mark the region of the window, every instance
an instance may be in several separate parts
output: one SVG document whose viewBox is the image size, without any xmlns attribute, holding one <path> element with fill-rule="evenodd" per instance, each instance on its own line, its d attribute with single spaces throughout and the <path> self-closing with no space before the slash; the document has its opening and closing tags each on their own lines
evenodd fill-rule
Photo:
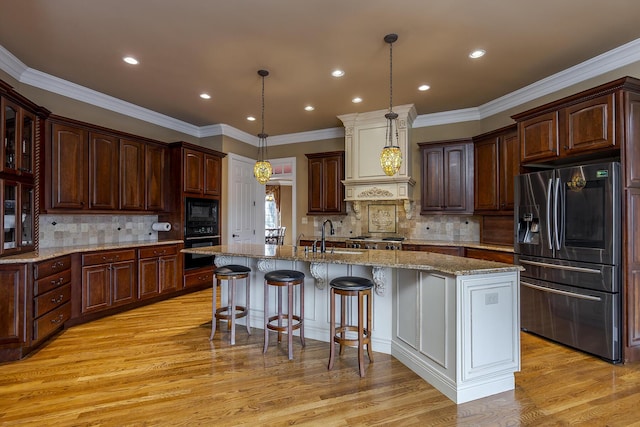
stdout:
<svg viewBox="0 0 640 427">
<path fill-rule="evenodd" d="M 270 193 L 265 196 L 265 228 L 268 229 L 278 228 L 280 225 L 280 216 L 277 207 L 276 201 L 272 193 Z"/>
</svg>

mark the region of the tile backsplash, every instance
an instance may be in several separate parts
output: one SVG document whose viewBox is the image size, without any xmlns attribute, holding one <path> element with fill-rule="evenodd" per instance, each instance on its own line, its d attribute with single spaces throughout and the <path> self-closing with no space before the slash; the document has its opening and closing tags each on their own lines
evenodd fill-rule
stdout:
<svg viewBox="0 0 640 427">
<path fill-rule="evenodd" d="M 158 220 L 157 215 L 41 215 L 39 223 L 39 247 L 44 248 L 93 244 L 102 244 L 158 241 L 158 232 L 152 230 L 152 224 Z"/>
<path fill-rule="evenodd" d="M 362 235 L 370 235 L 374 237 L 384 237 L 392 234 L 402 236 L 408 239 L 417 240 L 452 241 L 480 241 L 480 217 L 468 215 L 420 215 L 420 204 L 412 203 L 411 219 L 407 219 L 403 205 L 397 202 L 389 201 L 374 201 L 370 202 L 361 202 L 359 219 L 354 212 L 351 203 L 347 203 L 347 216 L 320 216 L 308 217 L 308 223 L 302 226 L 301 231 L 305 236 L 320 236 L 323 220 L 330 219 L 333 223 L 336 233 L 334 237 L 352 237 Z M 370 205 L 390 205 L 395 206 L 395 231 L 386 233 L 371 232 L 369 222 Z"/>
</svg>

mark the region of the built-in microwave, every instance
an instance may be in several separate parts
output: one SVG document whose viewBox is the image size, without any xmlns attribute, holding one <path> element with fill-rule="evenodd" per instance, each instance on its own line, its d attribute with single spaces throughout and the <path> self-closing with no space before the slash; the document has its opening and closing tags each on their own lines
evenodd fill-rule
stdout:
<svg viewBox="0 0 640 427">
<path fill-rule="evenodd" d="M 210 199 L 185 198 L 185 237 L 212 236 L 219 236 L 218 219 L 219 212 L 218 211 L 219 204 L 218 200 Z"/>
</svg>

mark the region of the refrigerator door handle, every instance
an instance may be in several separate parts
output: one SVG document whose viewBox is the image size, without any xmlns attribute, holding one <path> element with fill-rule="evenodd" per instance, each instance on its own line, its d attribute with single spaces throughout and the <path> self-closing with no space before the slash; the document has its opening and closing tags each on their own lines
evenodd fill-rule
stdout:
<svg viewBox="0 0 640 427">
<path fill-rule="evenodd" d="M 601 298 L 599 297 L 571 292 L 540 286 L 526 282 L 520 281 L 521 285 L 538 290 L 542 291 L 571 297 L 593 301 L 601 301 Z"/>
<path fill-rule="evenodd" d="M 549 250 L 553 250 L 553 243 L 551 233 L 551 212 L 552 196 L 553 180 L 550 178 L 548 182 L 547 193 L 546 219 L 546 227 Z"/>
<path fill-rule="evenodd" d="M 556 178 L 555 186 L 554 191 L 554 238 L 557 251 L 560 249 L 560 237 L 561 231 L 558 224 L 560 219 L 559 210 L 560 208 L 559 203 L 560 197 L 559 199 L 560 187 L 560 178 Z"/>
<path fill-rule="evenodd" d="M 601 270 L 589 268 L 570 266 L 560 265 L 541 262 L 535 261 L 524 260 L 520 259 L 519 262 L 522 264 L 526 264 L 530 265 L 563 270 L 585 273 L 602 274 Z"/>
</svg>

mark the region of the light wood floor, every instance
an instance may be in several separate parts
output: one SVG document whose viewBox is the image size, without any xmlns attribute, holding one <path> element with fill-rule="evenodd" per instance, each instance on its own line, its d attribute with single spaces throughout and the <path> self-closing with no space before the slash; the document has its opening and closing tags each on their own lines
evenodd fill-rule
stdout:
<svg viewBox="0 0 640 427">
<path fill-rule="evenodd" d="M 203 291 L 71 328 L 26 360 L 0 365 L 0 425 L 68 426 L 247 425 L 281 425 L 302 424 L 327 426 L 362 425 L 474 426 L 555 425 L 621 426 L 640 425 L 640 364 L 616 366 L 522 333 L 522 371 L 516 375 L 516 390 L 460 405 L 453 403 L 389 355 L 375 353 L 375 362 L 368 366 L 365 379 L 358 376 L 355 350 L 347 348 L 332 371 L 327 371 L 328 343 L 309 340 L 304 351 L 297 342 L 293 361 L 287 361 L 286 346 L 276 347 L 273 338 L 267 355 L 262 354 L 262 330 L 256 329 L 251 337 L 239 326 L 236 347 L 228 346 L 226 327 L 210 344 L 210 291 Z"/>
</svg>

